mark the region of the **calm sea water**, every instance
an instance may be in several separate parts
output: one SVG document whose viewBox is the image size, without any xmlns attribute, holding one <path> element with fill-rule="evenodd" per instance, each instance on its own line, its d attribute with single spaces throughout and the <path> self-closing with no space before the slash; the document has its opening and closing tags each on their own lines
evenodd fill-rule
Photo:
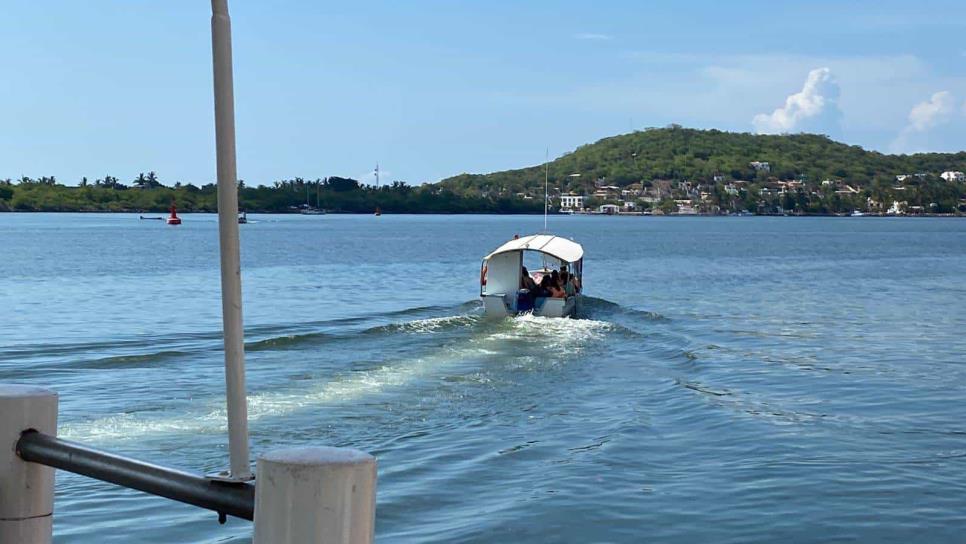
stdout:
<svg viewBox="0 0 966 544">
<path fill-rule="evenodd" d="M 291 445 L 347 445 L 373 453 L 379 460 L 377 539 L 383 542 L 828 542 L 963 542 L 966 522 L 966 221 L 956 219 L 551 217 L 552 230 L 580 241 L 586 249 L 585 286 L 590 299 L 579 320 L 482 320 L 476 296 L 480 257 L 510 237 L 540 230 L 543 217 L 257 216 L 241 228 L 251 432 L 254 453 Z M 137 457 L 202 472 L 226 467 L 216 216 L 187 214 L 179 228 L 127 215 L 0 214 L 0 381 L 44 385 L 61 393 L 61 436 Z M 56 542 L 247 542 L 252 525 L 235 519 L 220 527 L 212 513 L 59 472 L 55 510 Z"/>
</svg>

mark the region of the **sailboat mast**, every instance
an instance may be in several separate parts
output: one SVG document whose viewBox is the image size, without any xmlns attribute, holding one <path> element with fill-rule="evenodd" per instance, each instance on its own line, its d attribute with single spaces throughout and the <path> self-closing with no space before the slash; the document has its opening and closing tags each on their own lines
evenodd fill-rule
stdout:
<svg viewBox="0 0 966 544">
<path fill-rule="evenodd" d="M 549 168 L 549 146 L 546 151 L 545 164 L 545 203 L 544 226 L 545 233 L 548 229 L 547 216 L 548 218 L 548 190 Z"/>
<path fill-rule="evenodd" d="M 378 188 L 380 187 L 379 170 L 379 166 L 377 162 L 375 169 L 375 173 L 376 187 Z"/>
</svg>

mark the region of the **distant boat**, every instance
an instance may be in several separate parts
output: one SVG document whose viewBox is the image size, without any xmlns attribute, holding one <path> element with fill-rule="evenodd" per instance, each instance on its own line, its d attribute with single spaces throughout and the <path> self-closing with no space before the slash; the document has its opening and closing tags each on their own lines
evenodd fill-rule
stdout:
<svg viewBox="0 0 966 544">
<path fill-rule="evenodd" d="M 170 215 L 165 222 L 169 225 L 180 225 L 182 222 L 181 218 L 178 217 L 176 213 L 176 208 L 173 202 L 170 208 Z"/>
<path fill-rule="evenodd" d="M 243 211 L 239 216 L 238 219 L 238 223 L 241 224 L 247 224 L 248 222 L 247 217 L 247 213 Z"/>
<path fill-rule="evenodd" d="M 301 214 L 306 215 L 325 215 L 326 211 L 320 207 L 320 184 L 316 181 L 317 195 L 316 206 L 312 207 L 309 203 L 308 184 L 306 184 L 306 202 L 300 211 Z"/>
<path fill-rule="evenodd" d="M 858 210 L 854 210 L 851 214 L 851 217 L 861 217 L 866 215 L 866 214 Z"/>
<path fill-rule="evenodd" d="M 142 220 L 162 220 L 165 218 L 161 217 L 151 217 L 139 216 L 139 219 Z"/>
<path fill-rule="evenodd" d="M 382 215 L 381 210 L 379 207 L 376 207 L 374 214 L 376 216 L 380 216 Z"/>
</svg>

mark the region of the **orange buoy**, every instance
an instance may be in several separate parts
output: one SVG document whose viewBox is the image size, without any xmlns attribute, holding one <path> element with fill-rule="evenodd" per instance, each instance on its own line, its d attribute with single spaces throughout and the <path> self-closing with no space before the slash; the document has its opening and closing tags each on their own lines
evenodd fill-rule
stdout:
<svg viewBox="0 0 966 544">
<path fill-rule="evenodd" d="M 169 225 L 180 225 L 182 222 L 181 218 L 178 217 L 176 213 L 176 207 L 173 202 L 170 208 L 170 215 L 165 222 Z"/>
</svg>

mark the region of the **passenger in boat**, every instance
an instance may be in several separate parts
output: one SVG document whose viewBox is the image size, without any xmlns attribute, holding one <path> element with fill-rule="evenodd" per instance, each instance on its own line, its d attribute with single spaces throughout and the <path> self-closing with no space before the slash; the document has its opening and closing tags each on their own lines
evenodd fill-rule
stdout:
<svg viewBox="0 0 966 544">
<path fill-rule="evenodd" d="M 567 297 L 575 296 L 576 292 L 576 288 L 573 281 L 573 278 L 569 276 L 568 272 L 565 268 L 560 271 L 560 277 L 563 289 Z"/>
<path fill-rule="evenodd" d="M 551 280 L 550 275 L 544 275 L 541 279 L 540 283 L 533 292 L 534 298 L 548 298 L 553 296 L 550 290 Z"/>
<path fill-rule="evenodd" d="M 575 293 L 581 293 L 581 286 L 580 279 L 575 275 L 568 273 L 569 282 L 572 284 L 573 289 Z M 567 272 L 566 266 L 565 264 L 562 270 L 565 272 Z"/>
<path fill-rule="evenodd" d="M 546 288 L 548 295 L 545 295 L 552 298 L 565 298 L 566 294 L 559 284 L 559 275 L 555 283 L 553 276 L 557 274 L 555 270 L 550 276 L 543 276 L 547 284 Z M 541 287 L 543 287 L 544 280 L 541 283 Z"/>
<path fill-rule="evenodd" d="M 571 296 L 581 291 L 579 278 L 570 274 L 566 264 L 561 266 L 561 276 L 564 290 L 567 292 L 567 296 Z"/>
<path fill-rule="evenodd" d="M 526 267 L 522 267 L 521 284 L 521 289 L 528 289 L 532 293 L 536 290 L 537 284 L 530 275 Z"/>
</svg>

